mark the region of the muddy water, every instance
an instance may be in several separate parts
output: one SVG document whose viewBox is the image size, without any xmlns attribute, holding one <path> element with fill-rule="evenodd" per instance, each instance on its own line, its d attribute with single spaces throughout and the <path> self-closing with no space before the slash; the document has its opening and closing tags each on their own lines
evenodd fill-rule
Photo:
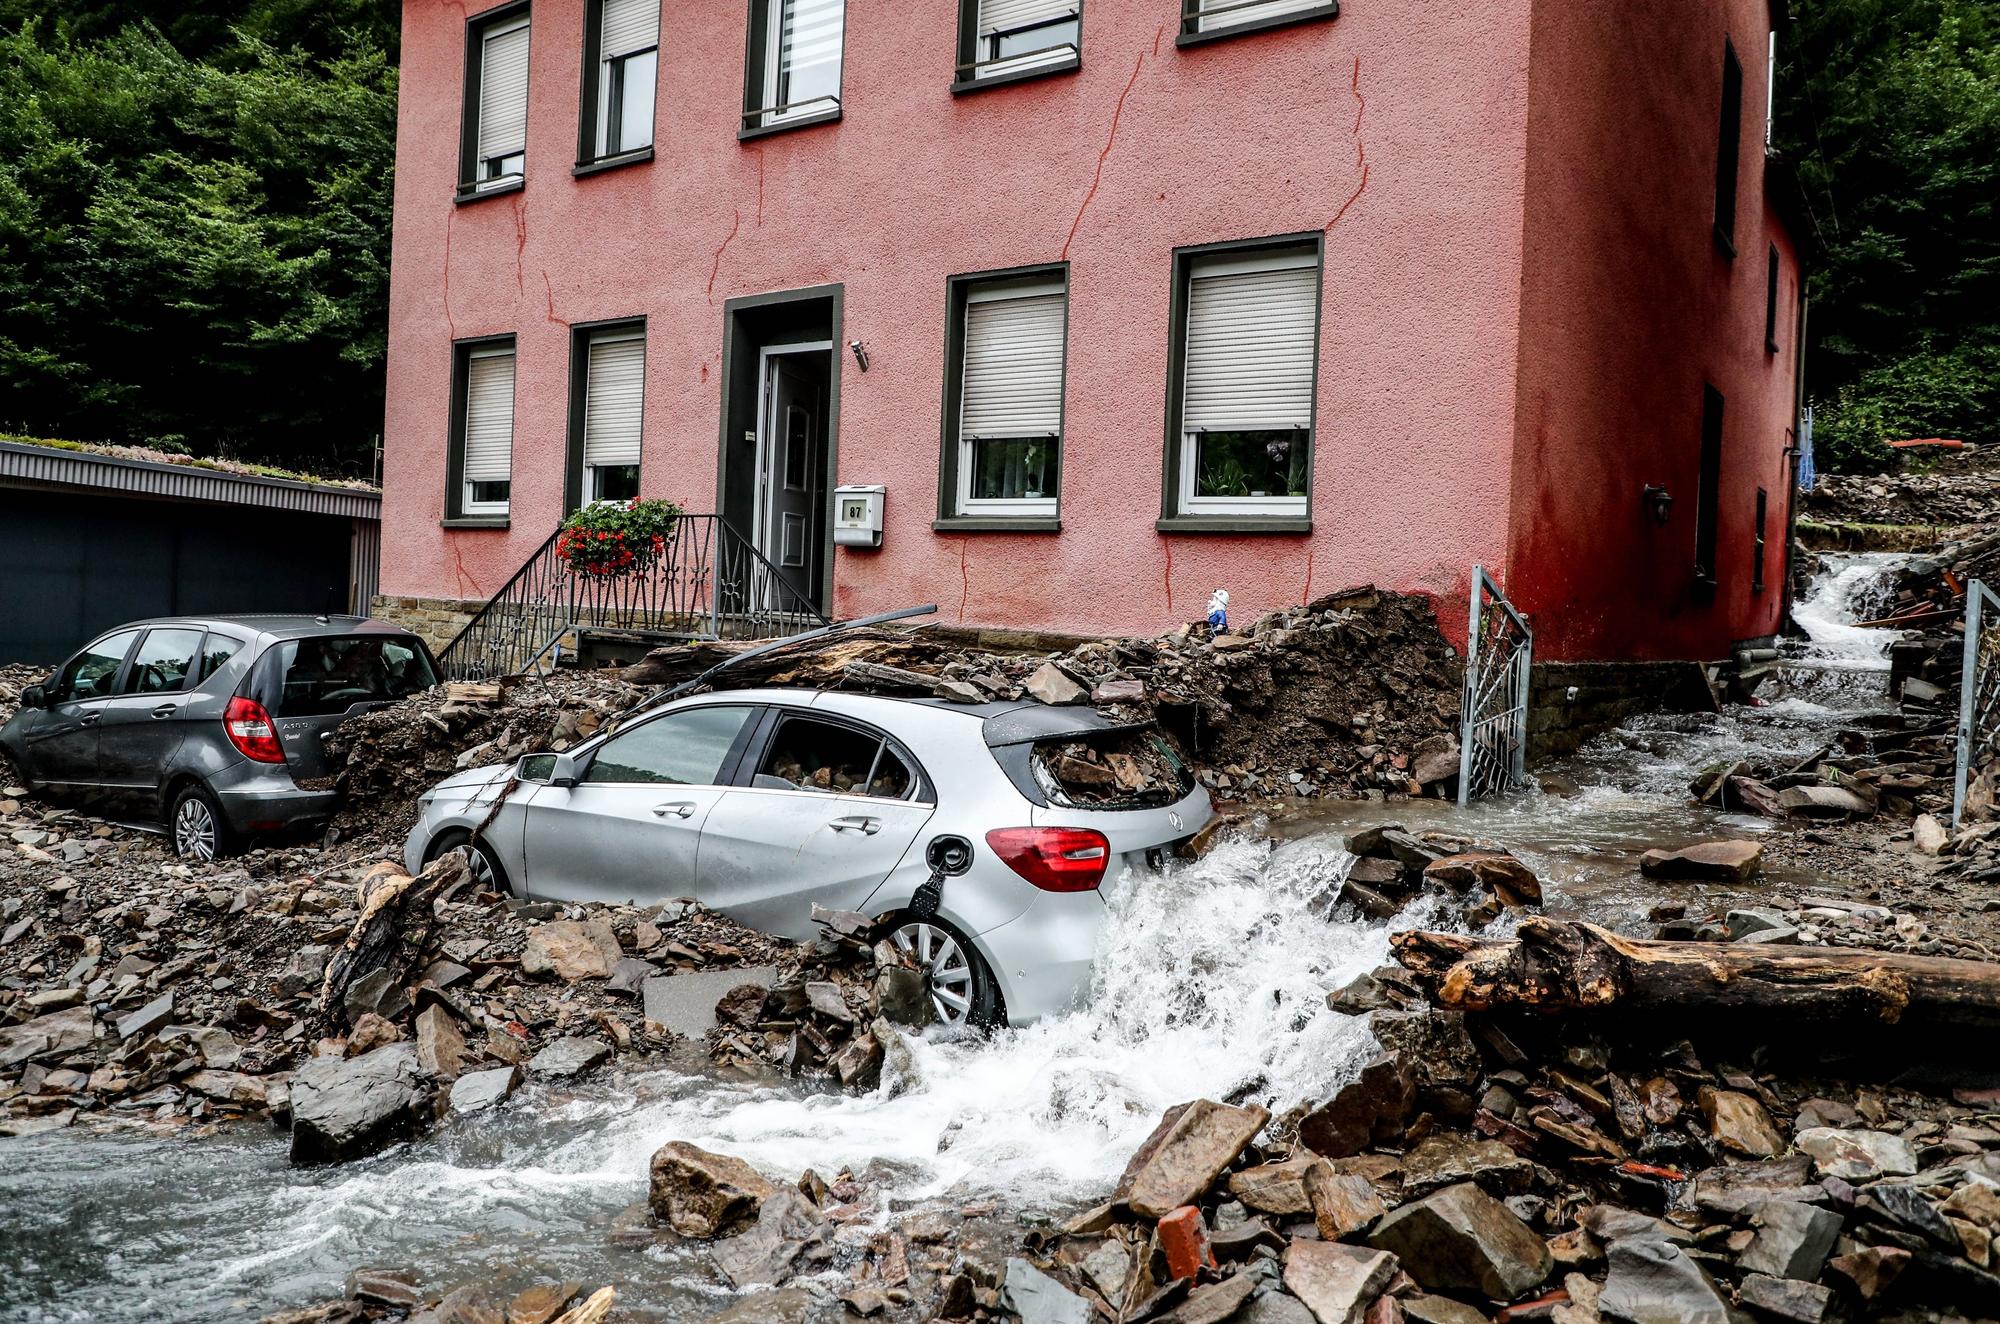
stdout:
<svg viewBox="0 0 2000 1324">
<path fill-rule="evenodd" d="M 987 1040 L 915 1043 L 911 1069 L 861 1099 L 660 1069 L 564 1092 L 532 1087 L 498 1112 L 354 1165 L 304 1173 L 288 1168 L 281 1136 L 252 1127 L 196 1141 L 76 1130 L 0 1143 L 0 1318 L 15 1322 L 239 1320 L 337 1292 L 346 1270 L 360 1264 L 411 1267 L 432 1287 L 564 1277 L 621 1284 L 624 1300 L 674 1319 L 697 1319 L 726 1303 L 697 1251 L 621 1242 L 615 1224 L 642 1199 L 648 1155 L 670 1138 L 741 1155 L 776 1177 L 848 1167 L 865 1178 L 884 1220 L 904 1209 L 995 1197 L 1006 1207 L 1053 1213 L 1100 1197 L 1163 1108 L 1195 1096 L 1261 1101 L 1277 1109 L 1325 1094 L 1362 1060 L 1369 1046 L 1352 1022 L 1320 1013 L 1325 992 L 1386 958 L 1388 926 L 1328 921 L 1322 903 L 1348 864 L 1338 833 L 1384 818 L 1489 836 L 1515 847 L 1545 879 L 1551 911 L 1628 921 L 1650 904 L 1632 866 L 1639 850 L 1716 835 L 1768 831 L 1764 821 L 1689 807 L 1684 785 L 1694 769 L 1723 756 L 1807 754 L 1851 714 L 1880 705 L 1883 636 L 1850 628 L 1867 609 L 1885 558 L 1840 558 L 1797 612 L 1812 638 L 1774 703 L 1703 720 L 1649 717 L 1592 745 L 1562 769 L 1584 788 L 1574 797 L 1528 792 L 1465 811 L 1434 803 L 1344 804 L 1274 819 L 1275 844 L 1231 843 L 1197 864 L 1117 881 L 1091 1002 L 1078 1012 Z"/>
</svg>

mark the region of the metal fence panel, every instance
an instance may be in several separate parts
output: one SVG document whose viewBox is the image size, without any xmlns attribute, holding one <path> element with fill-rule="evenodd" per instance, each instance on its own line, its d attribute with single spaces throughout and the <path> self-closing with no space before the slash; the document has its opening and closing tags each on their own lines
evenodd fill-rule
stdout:
<svg viewBox="0 0 2000 1324">
<path fill-rule="evenodd" d="M 2000 757 L 2000 666 L 1995 665 L 2000 659 L 2000 599 L 1979 579 L 1968 584 L 1964 642 L 1960 681 L 1961 688 L 1952 819 L 1955 828 L 1963 817 L 1973 767 Z"/>
<path fill-rule="evenodd" d="M 1461 747 L 1458 804 L 1467 805 L 1471 799 L 1524 785 L 1530 674 L 1532 661 L 1532 632 L 1525 618 L 1513 608 L 1482 566 L 1474 566 L 1460 733 Z"/>
</svg>

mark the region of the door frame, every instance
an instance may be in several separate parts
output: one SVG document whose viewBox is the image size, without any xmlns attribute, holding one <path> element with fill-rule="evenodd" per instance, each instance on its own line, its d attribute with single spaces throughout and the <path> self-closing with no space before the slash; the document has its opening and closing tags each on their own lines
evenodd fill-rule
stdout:
<svg viewBox="0 0 2000 1324">
<path fill-rule="evenodd" d="M 727 512 L 732 423 L 739 430 L 746 422 L 731 406 L 731 385 L 749 365 L 749 349 L 754 345 L 761 349 L 757 333 L 768 330 L 771 344 L 795 343 L 797 338 L 770 326 L 794 306 L 802 319 L 814 316 L 813 304 L 821 305 L 826 338 L 834 348 L 844 344 L 844 284 L 833 283 L 729 298 L 724 303 L 721 361 L 718 385 L 720 400 L 714 509 Z M 840 406 L 844 361 L 840 354 L 831 352 L 825 406 L 826 454 L 823 483 L 829 507 L 827 514 L 827 539 L 831 540 L 831 507 L 838 469 Z M 833 608 L 836 549 L 827 546 L 820 571 L 819 607 L 830 616 Z M 750 425 L 757 428 L 762 412 L 762 377 L 754 383 L 754 393 L 759 399 Z M 759 354 L 758 373 L 764 371 Z M 754 529 L 745 533 L 754 539 Z"/>
<path fill-rule="evenodd" d="M 753 497 L 755 519 L 751 533 L 752 543 L 772 566 L 781 566 L 779 540 L 773 521 L 774 506 L 779 488 L 777 474 L 782 458 L 778 453 L 779 435 L 772 412 L 775 403 L 774 372 L 778 359 L 823 352 L 828 354 L 828 395 L 831 391 L 833 339 L 774 343 L 758 346 L 758 398 Z M 822 480 L 822 516 L 828 518 L 822 546 L 828 560 L 831 556 L 830 512 L 833 492 Z M 830 443 L 825 415 L 831 408 L 823 402 L 819 422 Z"/>
</svg>

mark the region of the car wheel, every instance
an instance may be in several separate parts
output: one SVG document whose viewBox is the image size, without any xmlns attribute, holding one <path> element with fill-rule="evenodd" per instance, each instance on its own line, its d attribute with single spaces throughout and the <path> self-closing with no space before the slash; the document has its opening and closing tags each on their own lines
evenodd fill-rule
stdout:
<svg viewBox="0 0 2000 1324">
<path fill-rule="evenodd" d="M 483 890 L 505 893 L 510 891 L 505 874 L 484 840 L 473 846 L 468 832 L 455 829 L 438 835 L 431 844 L 424 859 L 427 865 L 451 850 L 468 847 L 469 860 L 472 876 Z"/>
<path fill-rule="evenodd" d="M 928 920 L 906 915 L 896 921 L 888 936 L 898 950 L 911 958 L 924 975 L 936 1022 L 946 1028 L 989 1028 L 1001 1023 L 1000 996 L 987 964 L 968 939 L 951 926 L 934 917 Z"/>
<path fill-rule="evenodd" d="M 234 835 L 217 800 L 204 786 L 194 783 L 183 788 L 176 796 L 169 813 L 169 825 L 176 855 L 183 859 L 212 860 L 232 853 L 235 845 Z"/>
</svg>

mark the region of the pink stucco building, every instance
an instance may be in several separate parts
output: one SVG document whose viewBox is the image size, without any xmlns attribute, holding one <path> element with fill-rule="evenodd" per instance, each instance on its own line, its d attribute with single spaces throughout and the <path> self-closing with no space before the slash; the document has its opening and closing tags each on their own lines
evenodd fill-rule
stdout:
<svg viewBox="0 0 2000 1324">
<path fill-rule="evenodd" d="M 948 621 L 1057 630 L 1151 632 L 1200 615 L 1211 589 L 1228 587 L 1239 618 L 1361 580 L 1438 595 L 1447 627 L 1461 629 L 1471 567 L 1483 563 L 1536 623 L 1538 657 L 1576 659 L 1713 658 L 1779 627 L 1799 358 L 1800 276 L 1763 147 L 1772 13 L 1766 0 L 889 0 L 410 0 L 405 6 L 386 437 L 382 589 L 393 611 L 447 615 L 496 591 L 580 501 L 638 493 L 721 514 L 833 616 L 936 600 Z M 883 487 L 880 547 L 833 545 L 833 488 Z"/>
</svg>

